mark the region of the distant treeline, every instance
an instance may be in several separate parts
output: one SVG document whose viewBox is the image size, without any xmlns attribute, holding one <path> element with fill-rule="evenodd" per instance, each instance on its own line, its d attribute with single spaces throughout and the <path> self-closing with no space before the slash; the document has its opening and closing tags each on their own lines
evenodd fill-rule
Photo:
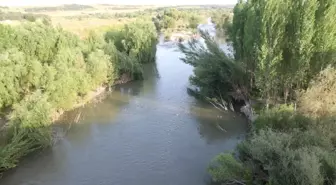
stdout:
<svg viewBox="0 0 336 185">
<path fill-rule="evenodd" d="M 51 7 L 42 7 L 26 8 L 25 11 L 28 12 L 38 12 L 55 11 L 63 11 L 80 10 L 89 9 L 93 9 L 94 7 L 87 5 L 71 4 L 67 5 L 66 5 Z"/>
<path fill-rule="evenodd" d="M 48 20 L 48 16 L 46 15 L 40 14 L 36 14 L 16 12 L 2 12 L 0 9 L 0 21 L 7 20 L 27 20 L 33 22 L 37 19 L 42 18 L 47 18 Z"/>
<path fill-rule="evenodd" d="M 115 13 L 91 13 L 84 15 L 66 16 L 67 19 L 82 19 L 91 18 L 108 19 L 128 18 L 134 18 L 144 16 L 151 16 L 151 13 L 155 11 L 153 10 L 149 11 L 142 11 L 138 10 L 140 11 L 129 12 Z"/>
<path fill-rule="evenodd" d="M 171 8 L 180 9 L 191 9 L 195 10 L 196 9 L 222 9 L 226 8 L 229 9 L 233 9 L 234 5 L 181 5 L 183 6 L 179 5 L 177 6 L 173 6 L 161 7 L 157 9 L 167 9 Z"/>
<path fill-rule="evenodd" d="M 117 5 L 105 4 L 101 4 L 99 5 L 105 6 L 108 8 L 106 9 L 117 10 L 126 10 L 135 9 L 139 9 L 143 7 L 144 7 L 146 6 L 138 5 Z"/>
</svg>

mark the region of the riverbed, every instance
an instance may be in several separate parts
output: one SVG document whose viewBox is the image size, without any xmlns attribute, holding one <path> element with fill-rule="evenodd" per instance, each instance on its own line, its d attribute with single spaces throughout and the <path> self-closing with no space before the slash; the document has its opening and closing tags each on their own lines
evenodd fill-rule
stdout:
<svg viewBox="0 0 336 185">
<path fill-rule="evenodd" d="M 23 160 L 19 167 L 6 173 L 0 181 L 0 185 L 204 185 L 209 184 L 210 180 L 206 171 L 207 166 L 211 159 L 219 153 L 232 150 L 243 139 L 248 127 L 246 120 L 237 113 L 219 111 L 207 103 L 199 101 L 187 93 L 187 89 L 190 85 L 188 79 L 192 72 L 192 67 L 184 63 L 179 59 L 182 55 L 174 45 L 158 44 L 157 49 L 157 60 L 155 64 L 147 64 L 144 69 L 145 75 L 144 80 L 116 86 L 112 92 L 107 92 L 92 103 L 64 114 L 59 123 L 55 126 L 61 134 L 60 139 L 52 148 L 29 156 Z"/>
</svg>

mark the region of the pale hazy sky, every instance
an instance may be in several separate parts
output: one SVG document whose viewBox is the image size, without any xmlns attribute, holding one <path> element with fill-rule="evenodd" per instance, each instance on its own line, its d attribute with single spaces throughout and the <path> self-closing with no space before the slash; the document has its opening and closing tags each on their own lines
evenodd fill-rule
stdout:
<svg viewBox="0 0 336 185">
<path fill-rule="evenodd" d="M 138 5 L 141 4 L 162 5 L 183 5 L 204 4 L 234 4 L 238 1 L 236 0 L 0 0 L 0 5 L 3 6 L 48 6 L 64 4 L 130 4 L 128 5 L 134 4 Z"/>
</svg>

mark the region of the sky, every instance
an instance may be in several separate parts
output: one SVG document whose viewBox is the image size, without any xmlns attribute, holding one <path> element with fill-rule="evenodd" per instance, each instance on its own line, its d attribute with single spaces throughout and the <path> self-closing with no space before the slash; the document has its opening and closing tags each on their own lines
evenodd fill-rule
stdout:
<svg viewBox="0 0 336 185">
<path fill-rule="evenodd" d="M 198 4 L 196 5 L 203 4 L 234 4 L 238 1 L 236 0 L 0 0 L 0 6 L 51 6 L 63 4 L 124 4 L 131 5 L 136 4 L 134 5 L 144 4 L 149 5 L 147 4 L 154 5 L 193 5 Z"/>
</svg>

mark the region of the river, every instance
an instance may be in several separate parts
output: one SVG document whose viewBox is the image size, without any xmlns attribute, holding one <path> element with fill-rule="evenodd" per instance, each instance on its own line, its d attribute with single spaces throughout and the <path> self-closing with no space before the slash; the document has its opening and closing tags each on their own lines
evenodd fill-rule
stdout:
<svg viewBox="0 0 336 185">
<path fill-rule="evenodd" d="M 236 113 L 228 112 L 220 112 L 208 104 L 197 100 L 186 92 L 189 85 L 188 77 L 192 74 L 192 67 L 179 60 L 181 54 L 174 45 L 157 45 L 157 63 L 145 65 L 145 77 L 143 81 L 137 81 L 115 87 L 113 92 L 109 92 L 103 95 L 100 100 L 65 114 L 60 122 L 55 127 L 66 132 L 60 141 L 50 149 L 29 156 L 23 160 L 19 167 L 6 173 L 0 181 L 0 185 L 205 185 L 210 183 L 206 170 L 209 161 L 220 152 L 232 150 L 243 139 L 248 127 L 245 119 Z M 77 123 L 73 123 L 78 114 L 82 115 Z"/>
</svg>

